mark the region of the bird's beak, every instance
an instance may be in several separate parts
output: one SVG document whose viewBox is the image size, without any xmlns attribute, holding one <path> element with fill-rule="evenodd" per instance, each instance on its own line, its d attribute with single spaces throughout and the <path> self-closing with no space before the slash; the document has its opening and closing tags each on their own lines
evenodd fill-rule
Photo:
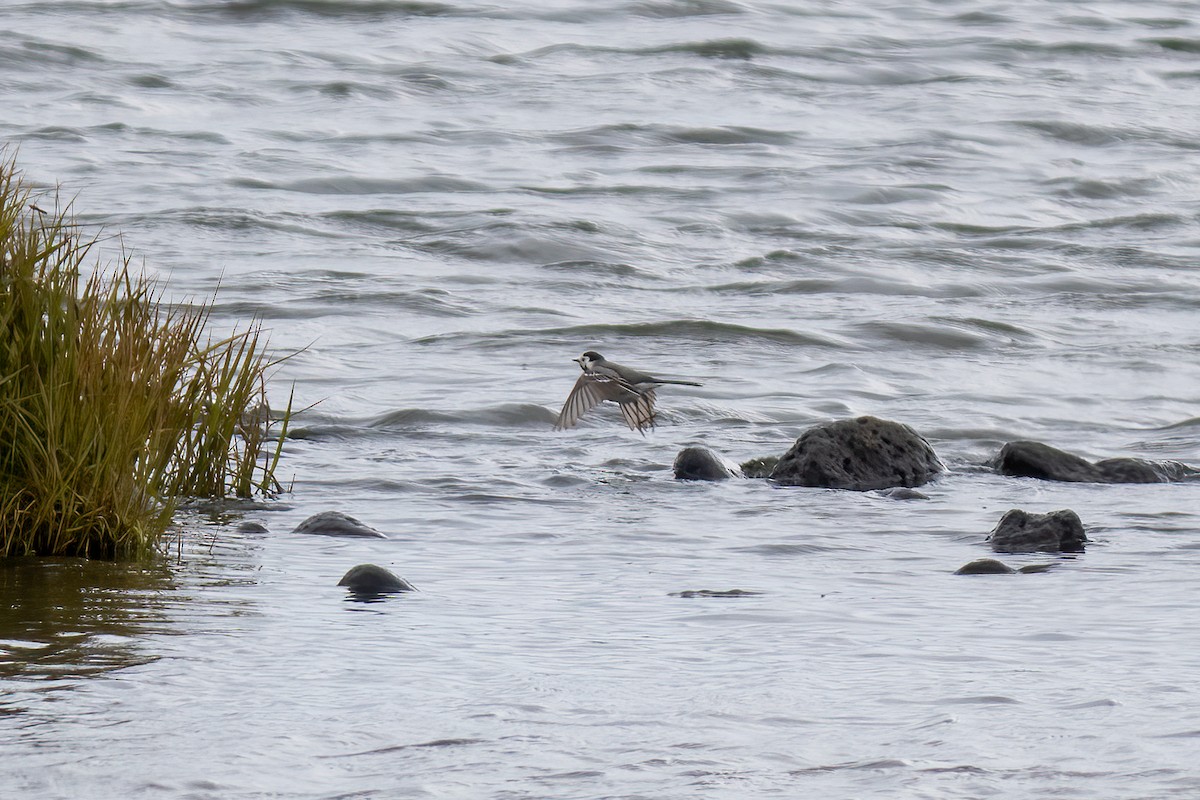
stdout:
<svg viewBox="0 0 1200 800">
<path fill-rule="evenodd" d="M 583 359 L 582 357 L 572 359 L 574 362 L 582 364 Z"/>
</svg>

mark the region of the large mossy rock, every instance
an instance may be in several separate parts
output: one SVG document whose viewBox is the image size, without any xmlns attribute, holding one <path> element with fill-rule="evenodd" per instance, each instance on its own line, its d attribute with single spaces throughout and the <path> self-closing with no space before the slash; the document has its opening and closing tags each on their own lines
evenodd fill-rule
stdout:
<svg viewBox="0 0 1200 800">
<path fill-rule="evenodd" d="M 1036 441 L 1016 441 L 1005 444 L 991 464 L 999 472 L 1005 475 L 1071 482 L 1116 483 L 1156 483 L 1180 481 L 1200 475 L 1200 471 L 1176 461 L 1157 462 L 1133 458 L 1112 458 L 1093 463 L 1078 456 Z"/>
<path fill-rule="evenodd" d="M 922 486 L 943 470 L 942 464 L 928 442 L 907 425 L 867 416 L 819 425 L 803 433 L 789 451 L 780 458 L 770 475 L 771 480 L 782 485 L 832 488 L 864 491 L 900 487 Z"/>
<path fill-rule="evenodd" d="M 765 479 L 770 478 L 772 472 L 781 458 L 778 456 L 766 456 L 752 459 L 751 459 L 740 464 L 740 469 L 744 477 Z"/>
<path fill-rule="evenodd" d="M 1034 514 L 1018 509 L 1012 509 L 1004 514 L 989 538 L 993 551 L 1005 553 L 1038 552 L 1083 552 L 1087 539 L 1082 522 L 1074 511 L 1065 509 L 1043 514 Z"/>
</svg>

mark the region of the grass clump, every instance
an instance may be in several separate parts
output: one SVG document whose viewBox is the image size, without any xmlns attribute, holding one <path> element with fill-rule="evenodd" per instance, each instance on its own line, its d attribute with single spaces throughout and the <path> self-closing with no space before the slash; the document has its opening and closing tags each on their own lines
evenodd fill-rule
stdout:
<svg viewBox="0 0 1200 800">
<path fill-rule="evenodd" d="M 106 269 L 91 263 L 96 239 L 83 237 L 64 209 L 47 212 L 37 207 L 11 159 L 0 161 L 0 555 L 74 555 L 104 559 L 144 556 L 167 530 L 179 498 L 218 498 L 273 493 L 280 488 L 274 476 L 291 409 L 283 414 L 279 432 L 272 433 L 266 394 L 266 371 L 272 367 L 259 324 L 217 339 L 206 332 L 212 304 L 172 305 L 164 302 L 161 284 L 132 267 L 128 256 Z"/>
</svg>

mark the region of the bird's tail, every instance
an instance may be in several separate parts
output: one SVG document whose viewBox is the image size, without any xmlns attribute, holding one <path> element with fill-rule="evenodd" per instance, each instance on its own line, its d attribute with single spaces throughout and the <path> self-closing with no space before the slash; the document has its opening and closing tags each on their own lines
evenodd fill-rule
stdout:
<svg viewBox="0 0 1200 800">
<path fill-rule="evenodd" d="M 697 382 L 683 380 L 663 379 L 656 378 L 654 382 L 661 384 L 668 384 L 681 385 L 694 386 L 698 387 L 703 385 Z"/>
</svg>

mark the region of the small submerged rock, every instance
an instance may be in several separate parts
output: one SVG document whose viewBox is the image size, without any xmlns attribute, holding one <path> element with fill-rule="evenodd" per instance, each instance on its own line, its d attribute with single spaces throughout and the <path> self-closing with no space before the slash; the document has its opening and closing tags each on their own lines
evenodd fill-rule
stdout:
<svg viewBox="0 0 1200 800">
<path fill-rule="evenodd" d="M 325 511 L 309 517 L 298 525 L 293 532 L 298 533 L 337 536 L 377 538 L 387 538 L 386 535 L 354 518 L 342 513 L 334 511 Z"/>
<path fill-rule="evenodd" d="M 761 592 L 737 589 L 725 590 L 686 590 L 679 592 L 673 592 L 668 596 L 686 598 L 704 597 L 725 598 L 732 598 L 761 595 Z"/>
<path fill-rule="evenodd" d="M 1072 510 L 1064 509 L 1044 514 L 1034 514 L 1018 509 L 1013 509 L 1005 513 L 988 539 L 994 552 L 1007 553 L 1034 552 L 1083 552 L 1087 539 L 1080 517 Z"/>
<path fill-rule="evenodd" d="M 674 460 L 673 468 L 676 479 L 694 481 L 720 481 L 742 476 L 741 469 L 727 462 L 715 452 L 705 447 L 693 446 L 681 450 Z"/>
<path fill-rule="evenodd" d="M 909 426 L 869 416 L 824 424 L 810 429 L 800 436 L 790 450 L 781 457 L 770 475 L 771 480 L 782 485 L 832 488 L 864 491 L 897 487 L 920 487 L 944 469 L 930 444 Z"/>
<path fill-rule="evenodd" d="M 917 490 L 906 487 L 897 487 L 878 491 L 879 496 L 894 500 L 930 500 L 929 496 Z"/>
<path fill-rule="evenodd" d="M 1005 444 L 990 465 L 1003 475 L 1067 482 L 1118 483 L 1157 483 L 1181 481 L 1200 476 L 1199 470 L 1177 461 L 1154 461 L 1124 457 L 1103 460 L 1093 463 L 1081 457 L 1036 441 L 1016 441 Z"/>
<path fill-rule="evenodd" d="M 954 574 L 959 575 L 1000 574 L 1014 574 L 1021 573 L 1028 574 L 1045 572 L 1052 568 L 1054 564 L 1041 564 L 1027 565 L 1015 570 L 996 559 L 988 558 L 981 558 L 968 563 L 956 570 Z"/>
<path fill-rule="evenodd" d="M 959 568 L 954 574 L 959 575 L 998 574 L 1015 574 L 1016 570 L 995 559 L 987 558 L 981 558 L 970 562 Z"/>
<path fill-rule="evenodd" d="M 339 581 L 338 586 L 343 586 L 357 594 L 382 594 L 417 591 L 415 587 L 407 581 L 388 570 L 377 565 L 368 563 L 358 565 L 350 569 Z"/>
<path fill-rule="evenodd" d="M 266 525 L 257 521 L 243 521 L 238 525 L 236 530 L 239 532 L 248 533 L 265 533 L 269 531 Z"/>
</svg>

